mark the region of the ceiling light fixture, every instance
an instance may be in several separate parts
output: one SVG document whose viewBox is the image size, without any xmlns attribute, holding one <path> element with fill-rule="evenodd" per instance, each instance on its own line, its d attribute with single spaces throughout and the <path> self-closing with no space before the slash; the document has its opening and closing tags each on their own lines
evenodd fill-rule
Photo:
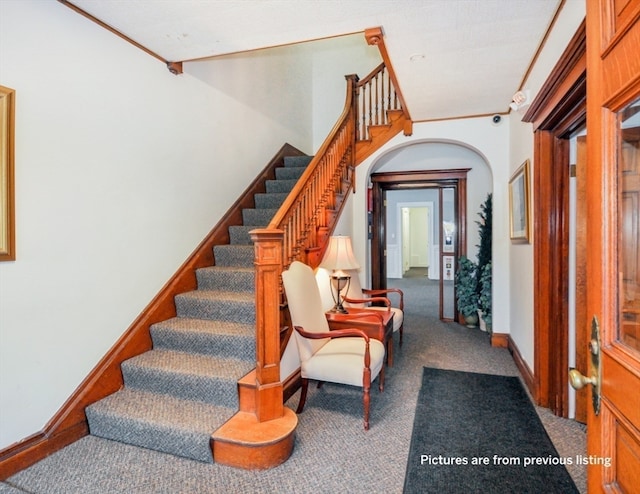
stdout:
<svg viewBox="0 0 640 494">
<path fill-rule="evenodd" d="M 419 61 L 425 59 L 425 55 L 423 54 L 414 54 L 409 57 L 409 59 L 412 63 L 413 62 Z"/>
</svg>

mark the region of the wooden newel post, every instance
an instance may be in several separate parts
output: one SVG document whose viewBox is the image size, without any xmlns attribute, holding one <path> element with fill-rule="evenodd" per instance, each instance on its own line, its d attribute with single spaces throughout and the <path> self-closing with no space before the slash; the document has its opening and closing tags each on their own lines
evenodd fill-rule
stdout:
<svg viewBox="0 0 640 494">
<path fill-rule="evenodd" d="M 280 280 L 282 269 L 283 231 L 271 229 L 257 229 L 250 232 L 255 248 L 255 261 L 256 277 L 255 282 L 256 294 L 256 414 L 258 421 L 262 422 L 282 417 L 283 413 L 283 389 L 280 377 Z"/>
</svg>

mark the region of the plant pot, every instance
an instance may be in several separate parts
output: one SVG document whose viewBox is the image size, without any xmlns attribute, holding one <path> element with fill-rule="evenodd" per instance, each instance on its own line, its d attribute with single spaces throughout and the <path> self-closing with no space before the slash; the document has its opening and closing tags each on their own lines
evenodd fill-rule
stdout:
<svg viewBox="0 0 640 494">
<path fill-rule="evenodd" d="M 487 326 L 485 321 L 483 318 L 483 311 L 478 309 L 479 325 L 480 329 L 485 332 L 487 331 Z"/>
<path fill-rule="evenodd" d="M 475 313 L 464 317 L 466 327 L 470 328 L 474 328 L 477 327 L 478 321 L 478 315 Z"/>
</svg>

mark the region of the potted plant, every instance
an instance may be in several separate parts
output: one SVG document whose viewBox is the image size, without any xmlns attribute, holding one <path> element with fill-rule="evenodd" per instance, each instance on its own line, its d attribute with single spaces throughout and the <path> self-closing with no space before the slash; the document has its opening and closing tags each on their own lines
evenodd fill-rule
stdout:
<svg viewBox="0 0 640 494">
<path fill-rule="evenodd" d="M 488 194 L 486 199 L 481 205 L 478 215 L 481 218 L 475 222 L 479 225 L 479 235 L 480 241 L 478 245 L 478 264 L 477 268 L 479 308 L 478 312 L 480 320 L 480 328 L 483 330 L 491 331 L 491 274 L 492 272 L 490 267 L 492 259 L 492 194 Z"/>
<path fill-rule="evenodd" d="M 481 206 L 478 215 L 481 218 L 475 222 L 479 227 L 479 244 L 477 245 L 478 249 L 478 272 L 480 276 L 485 265 L 491 262 L 492 258 L 492 194 L 488 194 L 487 198 Z"/>
<path fill-rule="evenodd" d="M 478 300 L 478 308 L 481 315 L 481 321 L 483 321 L 487 332 L 492 333 L 492 274 L 492 264 L 490 260 L 483 268 L 480 274 L 479 283 L 480 289 L 480 294 Z"/>
<path fill-rule="evenodd" d="M 460 256 L 458 263 L 458 267 L 455 278 L 456 297 L 458 310 L 464 318 L 467 327 L 476 327 L 478 320 L 478 316 L 477 312 L 478 308 L 477 277 L 476 278 L 477 269 L 477 265 L 465 256 Z"/>
</svg>

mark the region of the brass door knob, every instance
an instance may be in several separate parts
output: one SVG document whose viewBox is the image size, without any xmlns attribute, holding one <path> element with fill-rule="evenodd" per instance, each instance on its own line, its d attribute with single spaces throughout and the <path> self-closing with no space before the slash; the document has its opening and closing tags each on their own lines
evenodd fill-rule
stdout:
<svg viewBox="0 0 640 494">
<path fill-rule="evenodd" d="M 569 369 L 569 376 L 570 384 L 573 388 L 577 390 L 581 389 L 588 384 L 595 385 L 597 384 L 597 378 L 584 376 L 581 372 L 574 368 Z"/>
<path fill-rule="evenodd" d="M 600 328 L 597 317 L 594 315 L 592 319 L 591 330 L 591 338 L 589 343 L 590 363 L 591 374 L 590 377 L 585 376 L 575 368 L 570 368 L 569 373 L 569 378 L 570 384 L 574 389 L 579 390 L 589 384 L 592 384 L 592 402 L 595 415 L 599 415 L 601 400 L 600 394 L 601 380 L 600 354 L 601 348 Z"/>
</svg>

